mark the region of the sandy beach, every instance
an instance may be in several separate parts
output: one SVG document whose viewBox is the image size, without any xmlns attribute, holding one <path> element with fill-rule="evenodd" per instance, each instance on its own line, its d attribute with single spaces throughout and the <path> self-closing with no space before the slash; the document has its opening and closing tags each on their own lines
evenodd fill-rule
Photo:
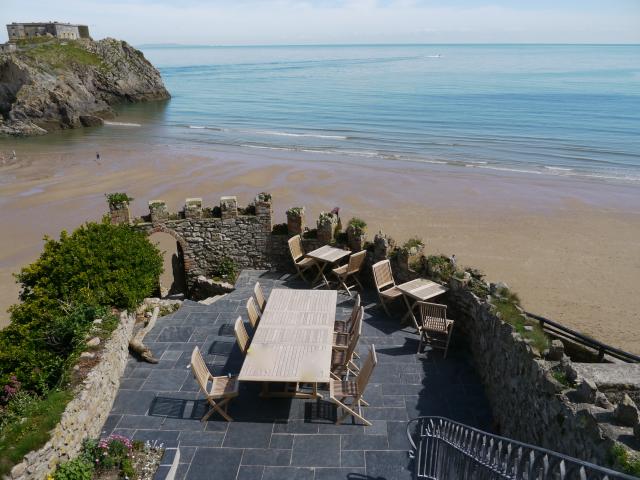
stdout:
<svg viewBox="0 0 640 480">
<path fill-rule="evenodd" d="M 38 257 L 44 235 L 57 236 L 62 229 L 71 229 L 88 220 L 98 220 L 107 210 L 104 193 L 124 190 L 136 199 L 132 206 L 134 215 L 147 214 L 147 200 L 162 198 L 174 212 L 180 210 L 186 197 L 202 196 L 206 205 L 216 205 L 221 195 L 237 195 L 241 204 L 247 204 L 259 191 L 269 191 L 274 197 L 276 215 L 285 221 L 284 210 L 293 205 L 306 205 L 309 219 L 314 220 L 320 211 L 339 206 L 345 221 L 355 215 L 366 219 L 370 238 L 380 229 L 400 241 L 416 235 L 425 240 L 427 253 L 455 253 L 461 264 L 479 267 L 491 281 L 502 280 L 520 294 L 526 309 L 556 320 L 622 349 L 640 354 L 640 298 L 635 291 L 640 272 L 640 192 L 638 186 L 542 175 L 530 175 L 414 162 L 375 163 L 371 160 L 262 151 L 254 153 L 224 147 L 198 148 L 160 146 L 102 149 L 100 162 L 95 161 L 95 150 L 77 145 L 45 152 L 41 147 L 22 148 L 17 161 L 0 166 L 0 216 L 3 232 L 0 238 L 0 326 L 8 322 L 7 307 L 17 301 L 18 289 L 11 274 Z"/>
</svg>

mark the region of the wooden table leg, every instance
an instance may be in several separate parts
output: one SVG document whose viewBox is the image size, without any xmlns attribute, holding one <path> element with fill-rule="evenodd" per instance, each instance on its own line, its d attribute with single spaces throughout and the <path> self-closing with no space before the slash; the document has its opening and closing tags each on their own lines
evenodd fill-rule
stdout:
<svg viewBox="0 0 640 480">
<path fill-rule="evenodd" d="M 413 322 L 414 326 L 418 332 L 420 331 L 417 320 L 413 312 L 417 304 L 415 301 L 413 305 L 411 305 L 407 297 L 407 295 L 403 294 L 403 298 L 408 311 L 407 312 L 401 319 L 401 323 L 404 323 L 407 318 L 410 317 Z"/>
</svg>

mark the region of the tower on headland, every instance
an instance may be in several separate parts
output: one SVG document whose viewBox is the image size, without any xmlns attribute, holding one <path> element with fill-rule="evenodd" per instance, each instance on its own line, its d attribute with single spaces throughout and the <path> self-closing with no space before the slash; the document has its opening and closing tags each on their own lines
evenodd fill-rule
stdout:
<svg viewBox="0 0 640 480">
<path fill-rule="evenodd" d="M 21 23 L 14 22 L 7 25 L 7 29 L 9 42 L 14 42 L 18 40 L 49 36 L 61 39 L 75 40 L 83 38 L 90 38 L 88 26 L 57 22 Z"/>
</svg>

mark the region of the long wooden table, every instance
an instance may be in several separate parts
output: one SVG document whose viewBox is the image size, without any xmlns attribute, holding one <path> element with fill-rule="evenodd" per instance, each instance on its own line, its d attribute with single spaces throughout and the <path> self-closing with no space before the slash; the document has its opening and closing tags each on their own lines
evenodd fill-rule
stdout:
<svg viewBox="0 0 640 480">
<path fill-rule="evenodd" d="M 411 317 L 416 328 L 419 332 L 419 328 L 417 320 L 413 312 L 416 306 L 418 301 L 425 301 L 448 291 L 448 288 L 430 280 L 419 278 L 396 286 L 403 294 L 404 301 L 408 309 L 407 315 L 406 313 L 402 320 L 403 322 L 407 317 Z M 413 305 L 409 302 L 409 298 L 414 301 Z"/>
<path fill-rule="evenodd" d="M 296 383 L 296 391 L 286 392 L 286 396 L 317 396 L 317 384 L 330 382 L 331 353 L 336 312 L 337 290 L 302 290 L 274 289 L 269 296 L 268 301 L 250 345 L 239 376 L 239 381 L 263 381 L 265 386 L 270 382 Z M 300 393 L 297 389 L 298 383 L 310 383 L 315 386 L 312 395 Z M 278 395 L 263 389 L 263 394 L 273 396 Z"/>
</svg>

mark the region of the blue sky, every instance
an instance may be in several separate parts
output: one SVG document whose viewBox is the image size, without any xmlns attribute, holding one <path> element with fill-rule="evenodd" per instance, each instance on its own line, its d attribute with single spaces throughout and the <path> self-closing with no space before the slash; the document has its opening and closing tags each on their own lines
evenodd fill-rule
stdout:
<svg viewBox="0 0 640 480">
<path fill-rule="evenodd" d="M 95 39 L 110 36 L 124 39 L 134 44 L 151 43 L 217 44 L 228 45 L 268 44 L 363 43 L 532 43 L 640 43 L 640 0 L 511 0 L 445 0 L 165 0 L 64 0 L 57 2 L 46 0 L 0 0 L 0 22 L 57 20 L 88 24 Z M 0 40 L 6 40 L 6 31 L 2 31 Z"/>
</svg>

